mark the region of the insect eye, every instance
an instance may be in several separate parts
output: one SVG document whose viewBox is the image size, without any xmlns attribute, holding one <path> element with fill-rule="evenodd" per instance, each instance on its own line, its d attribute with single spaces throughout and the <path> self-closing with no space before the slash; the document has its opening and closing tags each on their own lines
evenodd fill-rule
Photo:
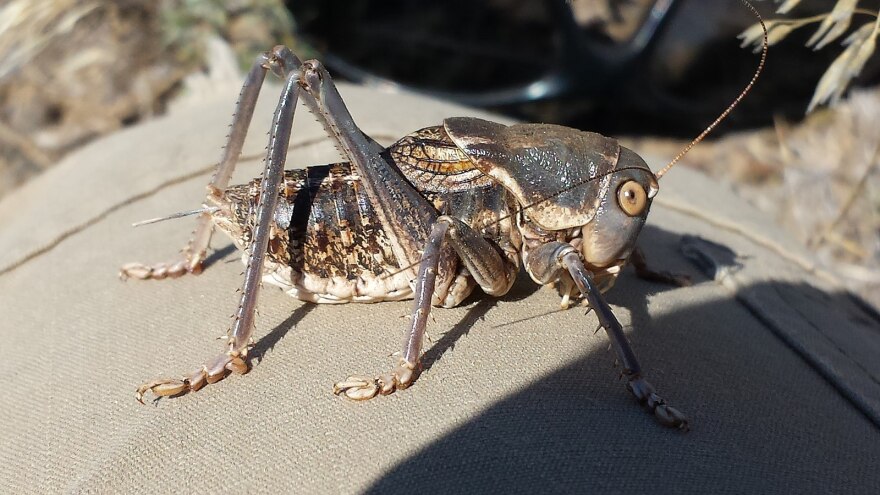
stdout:
<svg viewBox="0 0 880 495">
<path fill-rule="evenodd" d="M 647 203 L 647 195 L 643 187 L 637 181 L 627 181 L 618 189 L 618 203 L 625 213 L 630 216 L 637 216 L 643 212 Z"/>
</svg>

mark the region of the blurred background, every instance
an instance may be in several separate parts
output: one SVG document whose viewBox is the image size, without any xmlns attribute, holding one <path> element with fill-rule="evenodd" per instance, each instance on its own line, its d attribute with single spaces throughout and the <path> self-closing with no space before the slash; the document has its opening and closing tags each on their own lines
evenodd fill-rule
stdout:
<svg viewBox="0 0 880 495">
<path fill-rule="evenodd" d="M 337 79 L 378 86 L 390 91 L 414 91 L 500 112 L 523 120 L 559 123 L 619 137 L 642 152 L 669 157 L 713 120 L 749 81 L 757 62 L 753 15 L 737 0 L 550 0 L 525 2 L 509 0 L 234 0 L 223 2 L 200 0 L 5 0 L 0 7 L 0 198 L 59 161 L 64 155 L 104 135 L 163 113 L 169 104 L 196 88 L 192 79 L 220 72 L 239 80 L 255 54 L 280 43 L 290 46 L 303 58 L 321 58 Z M 768 22 L 773 43 L 764 75 L 752 93 L 711 138 L 688 155 L 684 163 L 728 183 L 807 246 L 864 297 L 880 306 L 880 179 L 877 172 L 880 141 L 880 56 L 874 55 L 880 0 L 761 0 L 754 3 Z"/>
</svg>

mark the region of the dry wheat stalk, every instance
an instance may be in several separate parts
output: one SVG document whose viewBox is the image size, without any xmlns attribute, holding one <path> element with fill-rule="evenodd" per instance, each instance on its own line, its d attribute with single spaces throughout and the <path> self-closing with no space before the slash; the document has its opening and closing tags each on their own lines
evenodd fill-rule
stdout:
<svg viewBox="0 0 880 495">
<path fill-rule="evenodd" d="M 769 33 L 768 40 L 771 45 L 780 42 L 796 29 L 819 22 L 819 27 L 805 45 L 817 51 L 843 36 L 850 28 L 853 17 L 857 14 L 870 16 L 875 18 L 853 31 L 842 43 L 845 48 L 826 70 L 819 82 L 807 109 L 807 114 L 819 105 L 829 103 L 833 105 L 837 103 L 853 79 L 857 77 L 876 50 L 876 41 L 880 28 L 880 17 L 877 12 L 858 8 L 858 0 L 838 0 L 828 13 L 810 17 L 790 19 L 772 19 L 766 22 Z M 763 37 L 763 31 L 760 25 L 753 25 L 739 35 L 743 47 L 753 45 L 759 48 Z M 785 0 L 776 12 L 784 15 L 796 7 L 800 0 Z"/>
</svg>

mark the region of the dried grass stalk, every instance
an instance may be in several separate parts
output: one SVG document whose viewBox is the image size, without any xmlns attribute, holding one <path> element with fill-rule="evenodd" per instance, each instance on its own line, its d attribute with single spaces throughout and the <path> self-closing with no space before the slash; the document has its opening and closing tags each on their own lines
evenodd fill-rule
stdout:
<svg viewBox="0 0 880 495">
<path fill-rule="evenodd" d="M 779 14 L 786 14 L 799 4 L 801 0 L 787 0 L 775 11 Z M 778 2 L 780 0 L 777 0 L 777 4 Z"/>
<path fill-rule="evenodd" d="M 764 21 L 767 29 L 767 43 L 771 46 L 783 40 L 788 34 L 799 26 L 790 22 L 774 20 Z M 744 48 L 751 45 L 754 46 L 753 53 L 760 53 L 763 48 L 763 42 L 764 32 L 760 22 L 753 25 L 738 35 L 738 39 L 742 40 L 741 47 Z"/>
<path fill-rule="evenodd" d="M 782 41 L 794 30 L 813 23 L 820 22 L 820 26 L 807 42 L 806 46 L 819 50 L 842 36 L 850 28 L 854 14 L 869 15 L 875 17 L 874 21 L 861 26 L 842 42 L 846 48 L 830 65 L 819 81 L 807 109 L 807 113 L 811 112 L 819 105 L 827 103 L 836 104 L 854 78 L 858 76 L 870 58 L 876 52 L 876 39 L 880 30 L 880 13 L 858 8 L 858 0 L 837 0 L 831 11 L 825 14 L 799 19 L 774 19 L 766 21 L 769 34 L 768 41 L 772 45 Z M 756 24 L 741 32 L 742 47 L 754 46 L 756 51 L 760 49 L 762 35 L 761 26 Z M 778 8 L 777 13 L 787 13 L 799 4 L 799 0 L 787 0 Z"/>
<path fill-rule="evenodd" d="M 850 25 L 852 17 L 858 4 L 858 0 L 838 0 L 829 15 L 825 17 L 814 35 L 807 41 L 806 45 L 812 47 L 817 50 L 822 48 L 831 42 L 837 39 L 847 31 Z"/>
<path fill-rule="evenodd" d="M 849 36 L 844 43 L 847 47 L 834 61 L 825 72 L 819 82 L 807 109 L 808 114 L 818 105 L 828 103 L 835 104 L 839 101 L 851 80 L 859 74 L 870 57 L 875 51 L 877 33 L 880 26 L 880 16 L 874 24 L 866 24 Z"/>
<path fill-rule="evenodd" d="M 15 33 L 15 36 L 0 36 L 0 54 L 4 54 L 0 61 L 0 80 L 14 72 L 30 61 L 53 40 L 69 34 L 78 21 L 99 7 L 97 2 L 83 2 L 75 0 L 58 0 L 42 2 L 35 2 L 31 0 L 13 0 L 0 8 L 0 33 Z"/>
</svg>

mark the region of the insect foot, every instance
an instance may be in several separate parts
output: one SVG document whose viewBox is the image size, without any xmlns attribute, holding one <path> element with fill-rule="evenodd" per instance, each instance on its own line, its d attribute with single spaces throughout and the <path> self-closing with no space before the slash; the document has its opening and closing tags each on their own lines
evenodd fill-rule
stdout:
<svg viewBox="0 0 880 495">
<path fill-rule="evenodd" d="M 343 395 L 352 400 L 367 400 L 379 395 L 389 395 L 395 391 L 404 389 L 413 383 L 417 374 L 415 365 L 402 358 L 398 365 L 389 372 L 374 378 L 358 376 L 350 376 L 345 380 L 334 384 L 333 391 L 334 395 Z"/>
<path fill-rule="evenodd" d="M 177 396 L 196 391 L 208 384 L 214 383 L 223 379 L 231 372 L 238 374 L 246 374 L 250 369 L 244 355 L 229 351 L 218 356 L 209 364 L 202 367 L 183 379 L 170 379 L 166 378 L 154 380 L 143 384 L 137 389 L 136 398 L 140 403 L 144 404 L 143 397 L 149 391 L 157 397 Z"/>
<path fill-rule="evenodd" d="M 120 268 L 119 277 L 124 280 L 131 278 L 146 280 L 150 279 L 159 280 L 167 278 L 177 278 L 187 273 L 198 274 L 202 272 L 202 264 L 201 260 L 196 262 L 187 260 L 181 260 L 173 263 L 157 263 L 150 265 L 135 262 L 125 264 Z"/>
<path fill-rule="evenodd" d="M 688 421 L 684 414 L 680 411 L 666 404 L 665 400 L 656 393 L 654 387 L 641 376 L 637 376 L 630 379 L 627 385 L 627 387 L 641 404 L 649 411 L 653 413 L 657 419 L 662 425 L 679 429 L 683 431 L 688 431 Z"/>
</svg>

